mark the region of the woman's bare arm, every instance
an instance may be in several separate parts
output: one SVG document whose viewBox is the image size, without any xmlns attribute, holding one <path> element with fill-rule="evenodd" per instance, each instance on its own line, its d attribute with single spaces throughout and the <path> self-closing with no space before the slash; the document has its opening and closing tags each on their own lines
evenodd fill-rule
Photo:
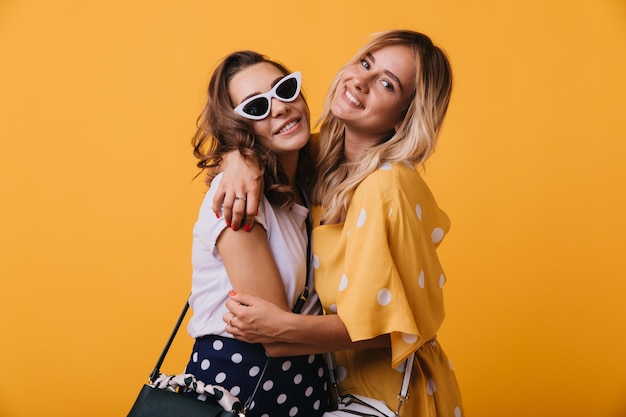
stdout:
<svg viewBox="0 0 626 417">
<path fill-rule="evenodd" d="M 263 343 L 270 356 L 280 356 L 301 354 L 320 353 L 349 349 L 363 349 L 390 346 L 389 335 L 383 335 L 376 338 L 357 342 L 352 342 L 345 326 L 338 315 L 304 315 L 291 313 L 263 299 L 248 294 L 238 293 L 231 296 L 226 305 L 230 312 L 224 316 L 224 321 L 231 324 L 225 329 L 239 340 L 254 343 Z"/>
<path fill-rule="evenodd" d="M 276 310 L 289 311 L 284 285 L 270 249 L 264 228 L 259 226 L 255 228 L 248 234 L 237 233 L 229 228 L 224 229 L 217 241 L 217 246 L 223 261 L 234 291 L 250 293 L 276 304 Z M 241 254 L 254 254 L 243 256 Z"/>
</svg>

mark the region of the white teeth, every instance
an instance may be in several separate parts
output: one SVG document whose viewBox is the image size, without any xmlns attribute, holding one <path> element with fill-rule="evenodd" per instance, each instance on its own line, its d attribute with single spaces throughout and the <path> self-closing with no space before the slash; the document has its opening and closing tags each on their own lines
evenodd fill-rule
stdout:
<svg viewBox="0 0 626 417">
<path fill-rule="evenodd" d="M 295 120 L 294 121 L 286 125 L 278 131 L 279 134 L 283 133 L 287 131 L 297 124 L 297 122 L 299 121 Z"/>
<path fill-rule="evenodd" d="M 362 108 L 364 108 L 364 107 L 361 102 L 357 100 L 354 96 L 350 94 L 350 92 L 346 90 L 345 95 L 348 99 L 350 101 L 356 105 Z"/>
</svg>

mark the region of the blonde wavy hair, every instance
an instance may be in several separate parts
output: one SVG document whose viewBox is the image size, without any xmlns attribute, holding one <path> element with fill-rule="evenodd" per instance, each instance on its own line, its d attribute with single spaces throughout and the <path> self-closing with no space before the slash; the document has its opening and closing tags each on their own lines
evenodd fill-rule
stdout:
<svg viewBox="0 0 626 417">
<path fill-rule="evenodd" d="M 337 74 L 325 98 L 319 135 L 319 148 L 316 153 L 316 176 L 312 196 L 313 203 L 321 205 L 324 210 L 322 222 L 334 222 L 346 211 L 356 187 L 382 164 L 409 161 L 415 164 L 423 164 L 435 150 L 437 139 L 449 104 L 452 87 L 452 73 L 450 64 L 445 52 L 433 44 L 430 38 L 422 33 L 406 30 L 395 30 L 379 33 L 358 52 Z M 381 137 L 380 143 L 367 150 L 358 161 L 348 164 L 344 156 L 344 123 L 333 115 L 330 108 L 336 89 L 346 67 L 357 63 L 369 53 L 390 45 L 403 45 L 412 49 L 415 56 L 416 73 L 415 90 L 409 106 L 405 111 L 403 122 L 391 137 Z"/>
</svg>

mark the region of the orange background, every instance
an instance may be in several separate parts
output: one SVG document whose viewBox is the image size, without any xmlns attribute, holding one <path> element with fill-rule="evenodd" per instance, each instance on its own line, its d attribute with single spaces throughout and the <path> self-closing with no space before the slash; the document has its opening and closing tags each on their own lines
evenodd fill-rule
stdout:
<svg viewBox="0 0 626 417">
<path fill-rule="evenodd" d="M 256 49 L 302 72 L 314 119 L 319 116 L 322 99 L 335 72 L 373 32 L 391 28 L 409 28 L 426 32 L 449 52 L 455 73 L 455 91 L 438 151 L 428 164 L 426 177 L 454 225 L 440 252 L 448 275 L 446 294 L 448 317 L 439 336 L 455 366 L 469 417 L 583 416 L 622 417 L 626 414 L 626 267 L 624 263 L 626 143 L 626 4 L 623 0 L 555 1 L 533 0 L 461 2 L 448 0 L 342 1 L 161 1 L 0 0 L 0 372 L 0 416 L 125 416 L 144 383 L 189 291 L 191 231 L 204 190 L 202 180 L 191 181 L 196 172 L 189 142 L 211 70 L 222 56 L 236 49 Z M 183 370 L 191 343 L 184 331 L 162 370 L 173 374 Z"/>
</svg>

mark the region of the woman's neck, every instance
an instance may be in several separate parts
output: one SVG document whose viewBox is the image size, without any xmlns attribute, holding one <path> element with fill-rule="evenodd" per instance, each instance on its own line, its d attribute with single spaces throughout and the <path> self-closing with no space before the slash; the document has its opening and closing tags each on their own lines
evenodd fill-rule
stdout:
<svg viewBox="0 0 626 417">
<path fill-rule="evenodd" d="M 292 152 L 279 155 L 277 159 L 279 160 L 288 179 L 289 185 L 293 186 L 295 185 L 295 181 L 298 163 L 299 157 L 299 152 Z"/>
<path fill-rule="evenodd" d="M 361 132 L 356 132 L 346 128 L 344 136 L 344 154 L 346 162 L 351 163 L 359 161 L 364 152 L 368 149 L 379 144 L 381 141 L 380 135 L 368 135 Z"/>
</svg>

